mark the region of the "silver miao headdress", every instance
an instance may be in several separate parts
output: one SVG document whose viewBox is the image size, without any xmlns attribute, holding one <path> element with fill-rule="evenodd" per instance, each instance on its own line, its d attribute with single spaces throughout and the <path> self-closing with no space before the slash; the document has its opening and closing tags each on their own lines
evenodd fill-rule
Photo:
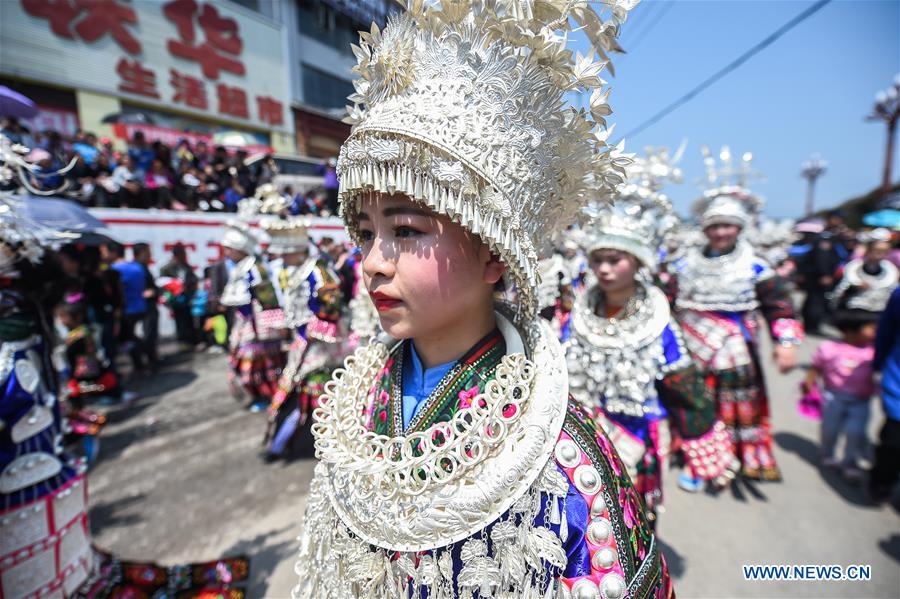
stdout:
<svg viewBox="0 0 900 599">
<path fill-rule="evenodd" d="M 538 251 L 577 219 L 581 206 L 600 197 L 611 197 L 627 161 L 607 142 L 606 116 L 611 113 L 599 74 L 608 63 L 608 52 L 620 50 L 616 42 L 619 26 L 637 0 L 607 0 L 608 17 L 604 22 L 587 0 L 465 0 L 437 2 L 410 0 L 404 13 L 392 16 L 382 32 L 374 24 L 353 49 L 359 63 L 349 120 L 354 125 L 348 141 L 342 146 L 338 163 L 342 209 L 351 237 L 359 239 L 355 218 L 360 198 L 369 192 L 402 193 L 451 218 L 479 236 L 504 260 L 518 289 L 523 317 L 535 313 Z M 594 61 L 594 52 L 575 56 L 567 49 L 568 33 L 582 29 L 600 58 Z M 591 92 L 589 110 L 577 110 L 564 104 L 566 93 L 581 90 Z"/>
<path fill-rule="evenodd" d="M 585 211 L 593 220 L 585 227 L 583 246 L 587 255 L 598 249 L 614 249 L 630 253 L 652 270 L 657 267 L 660 247 L 666 234 L 679 222 L 668 199 L 660 190 L 666 182 L 680 182 L 682 178 L 681 170 L 676 165 L 683 154 L 684 144 L 672 157 L 666 148 L 646 148 L 646 156 L 637 158 L 626 168 L 627 180 L 619 186 L 617 199 L 614 205 L 589 206 Z"/>
<path fill-rule="evenodd" d="M 310 222 L 306 217 L 295 217 L 285 218 L 265 218 L 260 221 L 261 227 L 268 237 L 269 243 L 267 250 L 268 254 L 279 255 L 293 253 L 308 250 L 309 243 L 308 230 Z"/>
<path fill-rule="evenodd" d="M 220 243 L 221 246 L 233 249 L 244 253 L 250 255 L 254 254 L 258 240 L 256 236 L 247 223 L 236 220 L 231 220 L 225 224 L 225 232 Z"/>
<path fill-rule="evenodd" d="M 704 161 L 707 172 L 705 183 L 707 188 L 702 197 L 695 202 L 693 211 L 703 229 L 715 224 L 734 224 L 745 230 L 755 226 L 764 201 L 760 197 L 752 193 L 746 186 L 749 179 L 757 174 L 751 171 L 752 154 L 748 152 L 744 153 L 738 166 L 734 167 L 730 150 L 726 145 L 720 151 L 718 164 L 707 147 L 703 147 Z"/>
</svg>

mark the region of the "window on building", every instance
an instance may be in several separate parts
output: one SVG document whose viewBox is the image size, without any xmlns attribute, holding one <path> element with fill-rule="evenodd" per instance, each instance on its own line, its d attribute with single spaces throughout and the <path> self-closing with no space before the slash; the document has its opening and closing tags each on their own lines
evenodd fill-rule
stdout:
<svg viewBox="0 0 900 599">
<path fill-rule="evenodd" d="M 352 56 L 351 44 L 358 42 L 358 31 L 369 27 L 351 19 L 320 0 L 298 0 L 298 31 L 302 34 L 310 37 Z"/>
<path fill-rule="evenodd" d="M 304 103 L 327 110 L 342 109 L 347 105 L 347 98 L 354 90 L 352 83 L 334 76 L 305 64 L 301 64 Z"/>
<path fill-rule="evenodd" d="M 234 2 L 256 12 L 260 12 L 260 0 L 231 0 Z"/>
</svg>

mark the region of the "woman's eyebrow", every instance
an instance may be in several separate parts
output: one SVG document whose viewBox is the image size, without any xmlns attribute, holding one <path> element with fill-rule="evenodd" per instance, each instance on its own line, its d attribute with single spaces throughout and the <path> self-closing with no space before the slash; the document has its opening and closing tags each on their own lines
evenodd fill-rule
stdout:
<svg viewBox="0 0 900 599">
<path fill-rule="evenodd" d="M 371 220 L 371 219 L 367 213 L 362 211 L 358 211 L 357 216 L 356 215 L 357 221 L 366 220 Z"/>
<path fill-rule="evenodd" d="M 428 210 L 418 208 L 411 206 L 389 206 L 384 209 L 382 213 L 384 217 L 388 217 L 402 215 L 406 215 L 428 217 L 432 217 L 434 213 Z"/>
</svg>

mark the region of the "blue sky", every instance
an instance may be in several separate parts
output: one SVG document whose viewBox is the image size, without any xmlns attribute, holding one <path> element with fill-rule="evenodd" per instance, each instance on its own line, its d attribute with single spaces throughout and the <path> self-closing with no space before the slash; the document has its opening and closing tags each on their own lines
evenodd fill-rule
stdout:
<svg viewBox="0 0 900 599">
<path fill-rule="evenodd" d="M 701 191 L 697 181 L 703 174 L 701 145 L 717 150 L 726 143 L 736 155 L 751 150 L 756 169 L 766 176 L 751 187 L 766 198 L 766 213 L 775 217 L 795 217 L 803 213 L 806 183 L 799 175 L 802 163 L 817 152 L 828 162 L 828 172 L 817 182 L 816 207 L 832 206 L 880 184 L 886 139 L 886 125 L 863 120 L 872 108 L 875 93 L 889 86 L 900 69 L 900 0 L 866 1 L 834 0 L 749 61 L 655 125 L 626 140 L 626 150 L 634 152 L 648 146 L 667 146 L 673 150 L 686 138 L 688 147 L 680 165 L 686 173 L 683 184 L 666 188 L 677 210 L 684 214 Z M 645 0 L 632 11 L 622 30 L 621 43 L 629 54 L 614 57 L 617 75 L 608 79 L 613 90 L 610 99 L 618 139 L 814 3 L 768 0 L 745 1 Z M 898 148 L 893 178 L 900 179 L 900 152 Z"/>
</svg>

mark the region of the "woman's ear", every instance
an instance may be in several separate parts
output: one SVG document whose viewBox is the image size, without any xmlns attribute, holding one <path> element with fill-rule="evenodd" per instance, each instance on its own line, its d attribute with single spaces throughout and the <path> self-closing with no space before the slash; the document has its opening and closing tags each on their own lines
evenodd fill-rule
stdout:
<svg viewBox="0 0 900 599">
<path fill-rule="evenodd" d="M 484 281 L 488 284 L 493 286 L 500 280 L 507 269 L 506 264 L 502 261 L 500 257 L 492 253 L 488 253 L 488 259 L 485 264 L 484 275 Z"/>
</svg>

